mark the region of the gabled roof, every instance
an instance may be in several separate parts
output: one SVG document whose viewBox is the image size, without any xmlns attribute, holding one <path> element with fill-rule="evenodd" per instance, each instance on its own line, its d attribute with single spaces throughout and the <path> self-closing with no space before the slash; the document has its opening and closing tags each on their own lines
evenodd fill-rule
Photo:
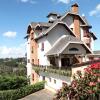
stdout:
<svg viewBox="0 0 100 100">
<path fill-rule="evenodd" d="M 61 37 L 53 46 L 46 54 L 47 55 L 58 55 L 63 52 L 64 49 L 71 43 L 81 44 L 89 53 L 93 53 L 92 52 L 82 41 L 78 39 L 73 36 L 69 35 L 65 35 Z"/>
<path fill-rule="evenodd" d="M 61 15 L 55 12 L 51 12 L 46 16 L 49 17 L 52 15 L 54 15 L 58 17 L 61 17 Z"/>
<path fill-rule="evenodd" d="M 52 23 L 44 22 L 39 22 L 35 23 L 37 22 L 33 22 L 32 21 L 31 26 L 33 29 L 36 28 L 37 25 L 40 25 L 42 27 L 49 27 L 53 24 Z"/>
<path fill-rule="evenodd" d="M 89 25 L 86 19 L 79 15 L 80 14 L 72 13 L 71 11 L 67 11 L 69 12 L 65 13 L 65 15 L 63 15 L 60 19 L 60 20 L 64 19 L 67 15 L 78 16 L 80 20 L 81 20 L 83 24 Z"/>
<path fill-rule="evenodd" d="M 67 26 L 67 24 L 61 21 L 57 21 L 55 22 L 51 25 L 52 26 L 47 29 L 48 30 L 43 31 L 37 38 L 34 39 L 38 39 L 46 35 L 55 27 L 59 24 L 64 25 L 64 27 L 68 28 L 67 29 L 71 34 L 71 35 L 75 36 L 75 35 L 71 29 Z"/>
</svg>

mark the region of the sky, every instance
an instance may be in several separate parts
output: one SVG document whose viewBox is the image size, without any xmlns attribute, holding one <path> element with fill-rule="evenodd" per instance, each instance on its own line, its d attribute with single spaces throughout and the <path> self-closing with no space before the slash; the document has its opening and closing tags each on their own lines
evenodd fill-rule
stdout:
<svg viewBox="0 0 100 100">
<path fill-rule="evenodd" d="M 26 36 L 27 26 L 32 22 L 45 22 L 49 20 L 45 17 L 47 16 L 49 12 L 56 12 L 62 14 L 66 13 L 70 8 L 71 5 L 76 2 L 79 4 L 79 9 L 80 15 L 85 15 L 90 25 L 92 25 L 92 27 L 91 31 L 94 32 L 98 39 L 98 40 L 95 41 L 95 44 L 94 49 L 96 50 L 100 50 L 100 13 L 100 0 L 0 0 L 0 58 L 13 57 L 21 57 L 25 56 L 26 50 L 26 40 L 23 38 Z"/>
</svg>

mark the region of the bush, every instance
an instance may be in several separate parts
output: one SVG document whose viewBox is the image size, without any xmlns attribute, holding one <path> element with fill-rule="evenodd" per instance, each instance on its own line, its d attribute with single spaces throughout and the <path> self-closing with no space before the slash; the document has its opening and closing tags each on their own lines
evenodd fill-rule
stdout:
<svg viewBox="0 0 100 100">
<path fill-rule="evenodd" d="M 84 73 L 85 72 L 83 76 L 81 72 L 82 71 L 77 71 L 76 75 L 74 76 L 74 80 L 72 82 L 70 86 L 66 85 L 60 90 L 58 92 L 56 95 L 56 99 L 59 100 L 100 100 L 100 63 L 95 63 L 97 64 L 92 64 L 92 65 L 84 69 Z"/>
<path fill-rule="evenodd" d="M 41 82 L 37 83 L 33 85 L 28 85 L 24 87 L 22 87 L 18 89 L 14 90 L 0 91 L 0 100 L 17 100 L 22 98 L 30 94 L 40 90 L 44 88 L 44 82 Z"/>
<path fill-rule="evenodd" d="M 28 82 L 26 77 L 20 76 L 0 76 L 0 90 L 4 90 L 15 89 L 22 87 L 28 84 L 26 83 Z"/>
</svg>

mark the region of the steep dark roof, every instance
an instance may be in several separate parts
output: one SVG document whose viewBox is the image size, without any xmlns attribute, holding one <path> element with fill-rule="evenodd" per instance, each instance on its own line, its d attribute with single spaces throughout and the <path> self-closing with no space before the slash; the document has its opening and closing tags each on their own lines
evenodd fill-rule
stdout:
<svg viewBox="0 0 100 100">
<path fill-rule="evenodd" d="M 32 28 L 36 28 L 37 25 L 39 25 L 43 27 L 49 27 L 53 24 L 52 23 L 44 22 L 39 22 L 35 23 L 37 22 L 32 22 L 31 25 Z"/>
<path fill-rule="evenodd" d="M 60 18 L 61 20 L 67 16 L 67 15 L 78 16 L 80 20 L 81 20 L 84 25 L 89 25 L 85 17 L 83 17 L 78 14 L 73 13 L 72 11 L 69 11 L 67 12 Z"/>
<path fill-rule="evenodd" d="M 46 54 L 47 55 L 56 55 L 61 53 L 64 49 L 66 47 L 70 44 L 68 43 L 78 43 L 84 45 L 85 49 L 86 48 L 83 42 L 77 38 L 73 37 L 75 36 L 67 35 L 65 35 L 61 37 L 53 46 Z M 88 49 L 88 48 L 87 47 L 87 49 Z"/>
<path fill-rule="evenodd" d="M 67 26 L 67 24 L 61 21 L 55 21 L 49 28 L 44 31 L 36 38 L 34 39 L 38 39 L 42 37 L 47 35 L 49 31 L 53 29 L 55 26 L 59 24 L 64 25 L 65 28 L 66 26 L 66 28 L 71 34 L 71 35 L 75 36 L 75 35 L 71 29 Z"/>
<path fill-rule="evenodd" d="M 51 12 L 46 16 L 48 17 L 52 15 L 54 15 L 58 17 L 58 18 L 62 16 L 61 15 L 55 12 Z"/>
</svg>

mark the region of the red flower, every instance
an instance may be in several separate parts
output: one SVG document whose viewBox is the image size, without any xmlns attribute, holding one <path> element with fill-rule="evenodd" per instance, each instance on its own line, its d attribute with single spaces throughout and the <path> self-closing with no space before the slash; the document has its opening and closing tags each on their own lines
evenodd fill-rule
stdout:
<svg viewBox="0 0 100 100">
<path fill-rule="evenodd" d="M 90 81 L 89 86 L 95 86 L 97 84 L 95 82 L 91 82 Z"/>
<path fill-rule="evenodd" d="M 92 90 L 88 90 L 88 93 L 92 94 L 96 92 Z"/>
<path fill-rule="evenodd" d="M 100 78 L 98 78 L 98 82 L 100 83 Z"/>
<path fill-rule="evenodd" d="M 96 63 L 91 65 L 87 68 L 96 69 L 100 69 L 100 63 Z"/>
<path fill-rule="evenodd" d="M 91 73 L 91 69 L 89 68 L 84 68 L 84 71 L 87 73 Z"/>
<path fill-rule="evenodd" d="M 74 89 L 77 85 L 77 82 L 76 81 L 72 81 L 71 85 Z"/>
<path fill-rule="evenodd" d="M 95 76 L 100 76 L 100 74 L 98 73 L 96 74 L 92 74 Z"/>
</svg>

